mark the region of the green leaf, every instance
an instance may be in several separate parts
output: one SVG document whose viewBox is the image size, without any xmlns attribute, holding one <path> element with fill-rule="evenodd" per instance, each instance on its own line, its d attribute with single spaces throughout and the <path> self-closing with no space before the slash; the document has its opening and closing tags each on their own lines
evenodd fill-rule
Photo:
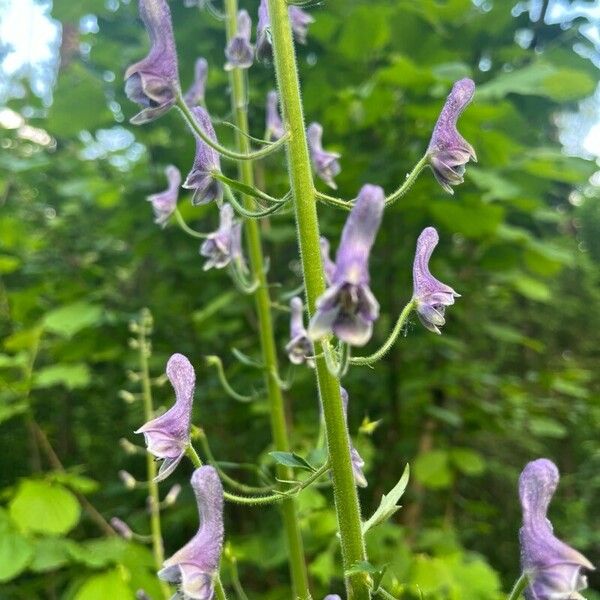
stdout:
<svg viewBox="0 0 600 600">
<path fill-rule="evenodd" d="M 522 274 L 518 274 L 511 278 L 511 282 L 515 289 L 524 296 L 532 300 L 543 302 L 548 302 L 551 298 L 551 290 L 545 283 Z"/>
<path fill-rule="evenodd" d="M 108 599 L 129 600 L 134 600 L 135 596 L 127 583 L 128 575 L 127 570 L 122 567 L 89 577 L 75 595 L 74 600 L 104 600 Z"/>
<path fill-rule="evenodd" d="M 369 6 L 357 6 L 349 15 L 344 18 L 342 31 L 338 45 L 338 50 L 341 54 L 350 59 L 363 59 L 384 47 L 390 38 L 391 34 L 390 22 L 388 16 L 388 11 L 381 6 L 375 10 Z"/>
<path fill-rule="evenodd" d="M 127 551 L 128 542 L 121 538 L 113 536 L 109 538 L 92 539 L 80 544 L 76 547 L 70 548 L 70 552 L 73 559 L 92 568 L 101 568 L 121 562 Z"/>
<path fill-rule="evenodd" d="M 452 448 L 450 451 L 450 458 L 453 465 L 460 471 L 466 475 L 473 476 L 481 475 L 485 471 L 486 465 L 485 460 L 481 454 L 469 448 Z"/>
<path fill-rule="evenodd" d="M 31 480 L 24 480 L 19 487 L 9 506 L 10 515 L 13 520 L 23 531 L 56 535 L 64 535 L 77 525 L 80 517 L 80 506 L 75 496 L 68 490 L 62 486 L 45 481 Z"/>
<path fill-rule="evenodd" d="M 7 274 L 12 272 L 16 270 L 20 267 L 21 261 L 18 257 L 7 255 L 0 255 L 0 274 Z"/>
<path fill-rule="evenodd" d="M 408 463 L 400 479 L 388 494 L 383 494 L 380 503 L 378 507 L 370 518 L 362 524 L 362 531 L 363 535 L 369 530 L 386 521 L 398 511 L 400 507 L 397 503 L 404 493 L 408 484 L 410 471 Z"/>
<path fill-rule="evenodd" d="M 34 388 L 46 388 L 58 385 L 63 385 L 71 390 L 88 386 L 91 380 L 91 374 L 88 366 L 80 362 L 75 364 L 61 364 L 49 366 L 39 370 L 35 375 L 34 380 Z"/>
<path fill-rule="evenodd" d="M 296 468 L 315 472 L 317 469 L 302 457 L 294 453 L 277 451 L 275 451 L 268 453 L 278 464 L 293 468 Z"/>
<path fill-rule="evenodd" d="M 102 320 L 103 309 L 99 306 L 83 302 L 77 302 L 75 303 L 61 307 L 48 313 L 45 317 L 43 322 L 46 330 L 53 332 L 64 337 L 70 338 L 82 329 L 98 324 Z"/>
<path fill-rule="evenodd" d="M 50 537 L 36 540 L 35 545 L 35 554 L 29 567 L 31 571 L 38 572 L 46 572 L 58 569 L 71 562 L 71 548 L 77 545 L 74 541 L 62 538 L 56 538 Z"/>
<path fill-rule="evenodd" d="M 443 450 L 432 450 L 417 457 L 414 464 L 414 473 L 416 478 L 426 487 L 434 489 L 440 489 L 449 487 L 453 480 L 453 473 L 449 466 L 449 455 L 447 451 Z"/>
<path fill-rule="evenodd" d="M 460 233 L 469 238 L 480 238 L 488 236 L 494 233 L 501 222 L 504 214 L 504 208 L 494 204 L 484 204 L 479 201 L 459 204 L 454 201 L 445 201 L 430 202 L 429 209 L 434 220 L 450 231 Z"/>
<path fill-rule="evenodd" d="M 71 472 L 56 471 L 49 474 L 48 476 L 50 480 L 66 486 L 76 492 L 83 494 L 90 494 L 96 491 L 99 486 L 98 482 L 90 478 Z"/>
<path fill-rule="evenodd" d="M 7 405 L 0 405 L 0 424 L 26 412 L 30 406 L 25 402 Z"/>
<path fill-rule="evenodd" d="M 529 428 L 532 434 L 536 436 L 561 439 L 567 436 L 568 432 L 567 428 L 557 421 L 549 417 L 540 416 L 531 418 L 529 422 Z"/>
<path fill-rule="evenodd" d="M 21 535 L 15 528 L 5 510 L 0 507 L 0 582 L 7 582 L 16 577 L 27 568 L 33 557 L 34 553 L 33 546 L 29 540 Z"/>
</svg>

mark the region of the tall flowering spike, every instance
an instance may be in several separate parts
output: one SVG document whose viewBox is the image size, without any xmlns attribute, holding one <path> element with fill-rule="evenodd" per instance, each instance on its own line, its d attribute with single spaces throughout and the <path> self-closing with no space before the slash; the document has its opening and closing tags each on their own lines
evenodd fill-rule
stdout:
<svg viewBox="0 0 600 600">
<path fill-rule="evenodd" d="M 275 141 L 280 139 L 285 133 L 283 122 L 279 113 L 278 102 L 278 95 L 276 91 L 272 90 L 267 94 L 266 115 L 266 136 L 268 140 Z"/>
<path fill-rule="evenodd" d="M 150 38 L 151 46 L 149 53 L 144 59 L 130 66 L 125 73 L 125 91 L 128 98 L 142 106 L 143 110 L 131 119 L 131 124 L 141 124 L 149 122 L 159 117 L 171 108 L 176 103 L 176 95 L 179 88 L 177 57 L 169 6 L 166 0 L 139 0 L 139 7 L 140 15 Z"/>
<path fill-rule="evenodd" d="M 214 581 L 217 574 L 223 546 L 224 529 L 223 520 L 223 488 L 216 470 L 210 465 L 199 467 L 192 475 L 191 482 L 197 501 L 200 524 L 196 535 L 182 548 L 163 563 L 163 567 L 158 573 L 159 578 L 170 583 L 180 584 L 180 590 L 184 598 L 196 600 L 211 600 L 214 595 Z"/>
<path fill-rule="evenodd" d="M 352 444 L 350 439 L 351 458 L 353 473 L 356 484 L 360 487 L 367 487 L 368 484 L 363 471 L 365 463 L 364 461 Z M 349 396 L 346 390 L 342 386 L 340 389 L 344 412 L 347 422 Z"/>
<path fill-rule="evenodd" d="M 208 72 L 208 63 L 206 59 L 201 57 L 195 61 L 194 76 L 194 81 L 184 96 L 184 100 L 188 106 L 193 107 L 204 102 L 205 97 L 206 83 Z"/>
<path fill-rule="evenodd" d="M 335 263 L 331 260 L 330 255 L 330 244 L 328 240 L 324 236 L 320 236 L 320 250 L 321 258 L 323 263 L 325 279 L 327 285 L 330 285 L 333 279 L 336 267 Z"/>
<path fill-rule="evenodd" d="M 314 360 L 308 357 L 314 354 L 313 347 L 304 325 L 303 314 L 304 316 L 304 308 L 302 300 L 298 297 L 293 297 L 290 302 L 291 315 L 290 324 L 290 340 L 285 348 L 291 363 L 298 365 L 306 362 L 308 366 L 314 367 Z"/>
<path fill-rule="evenodd" d="M 527 600 L 585 600 L 579 592 L 587 587 L 586 577 L 580 573 L 582 569 L 594 570 L 592 563 L 580 553 L 555 537 L 552 526 L 547 517 L 548 507 L 559 482 L 559 473 L 555 464 L 547 459 L 538 459 L 527 464 L 519 478 L 519 493 L 523 515 L 523 525 L 519 533 L 521 549 L 521 564 L 523 571 L 529 574 L 531 583 L 524 593 Z"/>
<path fill-rule="evenodd" d="M 204 205 L 216 199 L 219 203 L 222 198 L 223 192 L 222 185 L 213 175 L 213 171 L 220 171 L 220 158 L 217 152 L 194 133 L 196 141 L 196 152 L 194 162 L 191 170 L 183 184 L 184 188 L 194 190 L 192 201 L 193 205 Z M 216 141 L 216 135 L 208 112 L 202 107 L 195 107 L 191 109 L 197 122 L 201 128 L 212 140 Z"/>
<path fill-rule="evenodd" d="M 175 166 L 171 165 L 166 168 L 165 172 L 168 182 L 168 187 L 165 191 L 151 195 L 147 199 L 152 205 L 155 217 L 155 223 L 164 228 L 177 206 L 179 187 L 181 183 L 181 175 L 179 170 Z"/>
<path fill-rule="evenodd" d="M 338 189 L 334 179 L 341 171 L 341 167 L 338 160 L 341 155 L 337 153 L 325 151 L 322 146 L 323 127 L 318 123 L 315 122 L 310 124 L 307 130 L 307 136 L 313 167 L 318 176 L 329 186 L 334 189 Z"/>
<path fill-rule="evenodd" d="M 267 0 L 260 0 L 258 11 L 257 32 L 255 53 L 258 61 L 266 63 L 271 63 L 273 54 L 270 27 L 270 18 L 268 8 Z"/>
<path fill-rule="evenodd" d="M 309 25 L 313 23 L 315 20 L 311 15 L 297 6 L 292 5 L 288 8 L 291 25 L 296 41 L 302 44 L 306 44 Z"/>
<path fill-rule="evenodd" d="M 174 389 L 176 397 L 175 404 L 164 414 L 146 423 L 134 433 L 144 433 L 147 450 L 157 458 L 163 461 L 155 481 L 162 481 L 174 471 L 184 454 L 190 440 L 190 423 L 195 383 L 195 374 L 193 366 L 184 355 L 176 353 L 171 356 L 166 366 L 166 374 Z"/>
<path fill-rule="evenodd" d="M 315 312 L 309 326 L 309 336 L 315 341 L 331 331 L 341 340 L 355 346 L 366 345 L 372 334 L 372 327 L 379 314 L 379 305 L 369 287 L 370 278 L 368 268 L 369 255 L 382 219 L 385 202 L 383 189 L 378 186 L 365 185 L 361 190 L 344 227 L 337 253 L 335 267 L 329 287 L 317 301 Z"/>
<path fill-rule="evenodd" d="M 225 51 L 227 62 L 225 66 L 226 71 L 235 68 L 247 69 L 253 64 L 254 48 L 250 42 L 252 23 L 250 16 L 246 10 L 239 10 L 237 17 L 237 29 L 236 34 L 230 41 Z"/>
<path fill-rule="evenodd" d="M 413 267 L 413 300 L 416 304 L 417 314 L 422 324 L 429 330 L 441 335 L 440 327 L 445 324 L 445 307 L 454 304 L 454 298 L 461 296 L 450 287 L 444 284 L 431 275 L 429 268 L 429 261 L 433 252 L 439 241 L 439 237 L 435 228 L 427 227 L 420 235 L 417 241 L 416 252 Z"/>
<path fill-rule="evenodd" d="M 470 78 L 464 78 L 455 83 L 438 118 L 427 150 L 427 154 L 434 174 L 438 182 L 447 193 L 454 194 L 452 186 L 463 183 L 464 179 L 465 166 L 470 160 L 477 161 L 475 150 L 459 133 L 457 129 L 457 121 L 460 115 L 473 98 L 475 90 L 475 84 Z"/>
<path fill-rule="evenodd" d="M 224 203 L 220 210 L 220 224 L 218 229 L 214 232 L 208 235 L 207 239 L 202 244 L 200 248 L 200 254 L 207 258 L 203 268 L 207 270 L 214 268 L 220 269 L 226 267 L 234 257 L 233 253 L 237 251 L 235 237 L 237 235 L 236 226 L 240 226 L 234 220 L 234 211 L 230 204 Z"/>
</svg>

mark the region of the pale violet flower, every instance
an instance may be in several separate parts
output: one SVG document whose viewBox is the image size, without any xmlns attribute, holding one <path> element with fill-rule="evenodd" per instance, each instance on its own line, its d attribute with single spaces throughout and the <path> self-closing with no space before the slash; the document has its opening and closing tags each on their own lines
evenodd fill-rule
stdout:
<svg viewBox="0 0 600 600">
<path fill-rule="evenodd" d="M 252 23 L 250 16 L 246 10 L 239 10 L 237 18 L 237 27 L 236 34 L 230 41 L 225 51 L 227 62 L 225 66 L 225 70 L 231 70 L 235 68 L 246 69 L 253 65 L 254 49 L 250 42 Z"/>
<path fill-rule="evenodd" d="M 241 248 L 239 240 L 241 233 L 241 224 L 234 220 L 234 211 L 230 204 L 225 203 L 221 206 L 220 213 L 220 224 L 218 229 L 214 232 L 208 235 L 207 239 L 203 242 L 200 248 L 200 254 L 207 258 L 203 268 L 207 270 L 214 268 L 220 269 L 226 267 L 232 260 L 241 258 Z"/>
<path fill-rule="evenodd" d="M 330 244 L 328 240 L 324 236 L 320 236 L 320 252 L 323 265 L 324 272 L 326 284 L 330 285 L 333 279 L 336 267 L 335 263 L 331 260 L 330 255 Z"/>
<path fill-rule="evenodd" d="M 313 167 L 317 175 L 331 188 L 338 189 L 334 179 L 341 171 L 341 168 L 338 160 L 341 155 L 337 153 L 324 151 L 322 144 L 323 127 L 318 123 L 315 122 L 310 124 L 307 130 L 307 136 L 311 159 Z"/>
<path fill-rule="evenodd" d="M 290 320 L 290 340 L 285 348 L 291 363 L 298 365 L 306 362 L 308 366 L 314 366 L 314 361 L 311 357 L 314 353 L 312 343 L 308 337 L 307 331 L 304 326 L 304 308 L 302 300 L 298 297 L 293 297 L 290 302 L 291 317 Z"/>
<path fill-rule="evenodd" d="M 267 94 L 266 117 L 266 138 L 271 141 L 279 140 L 285 133 L 285 129 L 278 108 L 278 95 L 276 91 L 272 90 Z"/>
<path fill-rule="evenodd" d="M 179 170 L 175 166 L 171 165 L 166 168 L 165 172 L 168 182 L 168 187 L 165 191 L 148 196 L 147 200 L 151 202 L 155 217 L 155 223 L 164 228 L 177 206 L 178 195 L 181 182 L 181 175 Z"/>
<path fill-rule="evenodd" d="M 201 57 L 196 60 L 194 71 L 194 81 L 184 96 L 184 100 L 188 106 L 192 107 L 204 103 L 206 87 L 206 82 L 208 74 L 208 63 L 206 59 Z"/>
<path fill-rule="evenodd" d="M 363 469 L 365 462 L 354 447 L 350 438 L 350 447 L 352 468 L 356 484 L 360 487 L 367 487 L 368 484 Z M 343 405 L 344 413 L 347 422 L 348 416 L 348 410 L 349 396 L 345 388 L 340 387 L 340 389 Z"/>
</svg>

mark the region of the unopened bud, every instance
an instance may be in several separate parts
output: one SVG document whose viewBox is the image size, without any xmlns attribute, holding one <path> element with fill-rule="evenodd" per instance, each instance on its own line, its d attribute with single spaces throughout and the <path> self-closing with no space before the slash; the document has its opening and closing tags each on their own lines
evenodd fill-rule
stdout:
<svg viewBox="0 0 600 600">
<path fill-rule="evenodd" d="M 119 443 L 124 452 L 129 455 L 133 455 L 138 453 L 139 448 L 128 440 L 124 438 L 119 439 Z"/>
<path fill-rule="evenodd" d="M 136 399 L 135 395 L 130 392 L 126 390 L 120 390 L 118 393 L 119 398 L 120 398 L 124 401 L 129 404 L 132 404 Z"/>
<path fill-rule="evenodd" d="M 127 540 L 131 540 L 133 536 L 133 532 L 126 523 L 117 517 L 112 517 L 110 523 L 114 530 L 122 537 Z"/>
<path fill-rule="evenodd" d="M 138 333 L 139 331 L 139 326 L 137 322 L 132 320 L 131 322 L 130 320 L 128 327 L 130 332 L 134 333 Z"/>
<path fill-rule="evenodd" d="M 147 593 L 142 589 L 136 591 L 136 600 L 151 600 Z"/>
<path fill-rule="evenodd" d="M 124 470 L 120 470 L 118 473 L 119 477 L 127 489 L 135 489 L 137 482 L 135 478 L 128 472 Z"/>
<path fill-rule="evenodd" d="M 130 381 L 135 383 L 140 381 L 141 377 L 140 374 L 134 371 L 130 370 L 127 371 L 127 376 Z"/>
<path fill-rule="evenodd" d="M 181 491 L 181 485 L 175 483 L 171 488 L 167 494 L 164 499 L 164 505 L 169 506 L 173 505 L 176 501 Z"/>
</svg>

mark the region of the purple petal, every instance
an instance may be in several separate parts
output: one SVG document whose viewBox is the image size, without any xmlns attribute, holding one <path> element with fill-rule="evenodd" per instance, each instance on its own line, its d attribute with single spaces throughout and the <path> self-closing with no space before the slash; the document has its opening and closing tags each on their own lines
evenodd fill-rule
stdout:
<svg viewBox="0 0 600 600">
<path fill-rule="evenodd" d="M 203 102 L 205 96 L 206 82 L 208 74 L 208 63 L 206 59 L 201 57 L 196 60 L 194 72 L 194 80 L 188 91 L 184 94 L 184 100 L 188 106 L 193 107 Z"/>
<path fill-rule="evenodd" d="M 338 188 L 334 182 L 334 178 L 342 171 L 338 161 L 340 157 L 339 153 L 328 152 L 323 149 L 322 144 L 323 127 L 318 123 L 315 122 L 310 124 L 307 130 L 307 135 L 312 164 L 315 171 L 320 178 L 328 185 L 334 189 Z"/>
</svg>

